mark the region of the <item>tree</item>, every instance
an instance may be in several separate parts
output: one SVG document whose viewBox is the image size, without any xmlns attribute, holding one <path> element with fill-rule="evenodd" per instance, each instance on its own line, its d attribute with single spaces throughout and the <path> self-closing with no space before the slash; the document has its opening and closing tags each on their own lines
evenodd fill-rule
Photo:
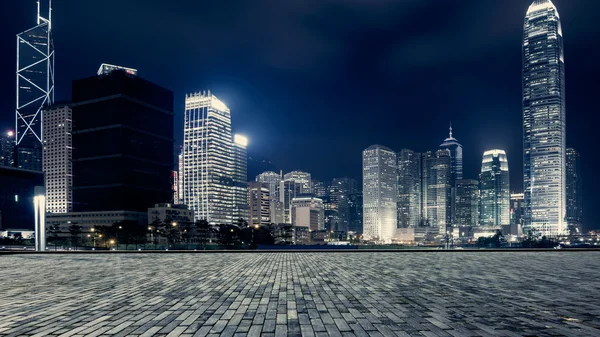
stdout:
<svg viewBox="0 0 600 337">
<path fill-rule="evenodd" d="M 48 241 L 54 244 L 55 248 L 55 250 L 57 249 L 56 247 L 59 242 L 62 241 L 60 237 L 59 238 L 60 230 L 60 224 L 54 224 L 49 226 L 49 230 L 50 235 L 48 239 L 50 239 Z"/>
<path fill-rule="evenodd" d="M 240 242 L 239 238 L 240 228 L 237 226 L 229 224 L 219 225 L 218 236 L 218 242 L 221 247 L 227 249 L 233 249 L 239 246 Z"/>
<path fill-rule="evenodd" d="M 76 224 L 71 224 L 68 229 L 71 237 L 71 242 L 72 246 L 74 246 L 76 251 L 81 241 L 82 228 L 83 227 Z"/>
<path fill-rule="evenodd" d="M 206 245 L 209 241 L 212 236 L 213 231 L 211 226 L 210 225 L 207 220 L 204 219 L 196 221 L 195 226 L 196 237 L 200 245 L 204 250 L 206 247 Z"/>
</svg>

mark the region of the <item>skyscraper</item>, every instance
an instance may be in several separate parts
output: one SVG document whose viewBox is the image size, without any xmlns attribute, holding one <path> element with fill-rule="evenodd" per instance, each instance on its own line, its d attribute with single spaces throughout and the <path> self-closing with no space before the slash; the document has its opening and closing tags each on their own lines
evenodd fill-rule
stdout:
<svg viewBox="0 0 600 337">
<path fill-rule="evenodd" d="M 248 142 L 247 138 L 239 134 L 235 134 L 233 140 L 233 164 L 232 177 L 233 199 L 233 220 L 234 222 L 240 219 L 248 220 L 249 216 L 248 195 L 247 168 L 247 146 Z"/>
<path fill-rule="evenodd" d="M 445 233 L 447 225 L 450 225 L 451 211 L 451 155 L 449 149 L 444 149 L 434 152 L 427 152 L 422 155 L 422 183 L 421 187 L 422 195 L 422 214 L 424 225 L 432 227 L 437 227 L 440 233 Z"/>
<path fill-rule="evenodd" d="M 290 224 L 292 221 L 292 217 L 291 200 L 297 196 L 304 194 L 312 194 L 311 177 L 310 173 L 299 171 L 292 171 L 284 175 L 282 185 L 280 188 L 280 200 L 283 205 L 284 211 L 284 222 Z"/>
<path fill-rule="evenodd" d="M 10 167 L 14 167 L 14 157 L 15 139 L 15 135 L 14 131 L 10 130 L 4 133 L 0 134 L 0 166 Z"/>
<path fill-rule="evenodd" d="M 42 127 L 44 137 L 43 142 L 43 170 L 45 179 L 46 193 L 46 211 L 49 213 L 63 213 L 72 212 L 73 208 L 73 194 L 72 190 L 73 184 L 73 155 L 72 130 L 73 126 L 72 117 L 72 107 L 68 104 L 60 104 L 45 109 Z"/>
<path fill-rule="evenodd" d="M 266 171 L 256 176 L 256 181 L 267 185 L 269 190 L 270 202 L 270 221 L 276 224 L 283 223 L 284 221 L 284 214 L 283 204 L 280 200 L 280 190 L 282 182 L 282 178 L 281 174 L 271 171 Z"/>
<path fill-rule="evenodd" d="M 415 227 L 419 225 L 421 210 L 421 154 L 408 149 L 402 149 L 398 155 L 398 228 Z"/>
<path fill-rule="evenodd" d="M 462 146 L 453 136 L 452 129 L 453 131 L 451 124 L 449 130 L 449 135 L 440 146 L 441 149 L 448 149 L 450 152 L 451 161 L 450 184 L 452 187 L 455 185 L 455 181 L 459 179 L 463 179 L 463 151 Z"/>
<path fill-rule="evenodd" d="M 582 230 L 583 216 L 583 188 L 581 172 L 580 155 L 574 148 L 567 148 L 566 153 L 566 169 L 567 173 L 566 186 L 566 198 L 567 202 L 566 219 L 570 231 Z"/>
<path fill-rule="evenodd" d="M 397 221 L 397 199 L 398 195 L 397 180 L 397 154 L 389 148 L 378 145 L 372 145 L 363 151 L 363 237 L 368 240 L 389 242 L 394 238 Z"/>
<path fill-rule="evenodd" d="M 363 203 L 362 192 L 357 192 L 350 195 L 350 214 L 349 231 L 356 233 L 363 233 Z"/>
<path fill-rule="evenodd" d="M 356 180 L 346 177 L 333 179 L 329 188 L 329 201 L 334 204 L 337 211 L 338 219 L 337 227 L 336 225 L 332 230 L 339 232 L 344 236 L 349 230 L 350 203 L 349 198 L 350 194 L 354 193 L 356 189 Z"/>
<path fill-rule="evenodd" d="M 465 179 L 456 180 L 455 207 L 455 217 L 454 226 L 462 226 L 473 227 L 478 226 L 479 222 L 479 183 L 477 180 Z"/>
<path fill-rule="evenodd" d="M 485 151 L 483 155 L 481 172 L 480 177 L 480 224 L 483 226 L 501 226 L 510 224 L 510 196 L 509 173 L 507 157 L 505 150 L 495 150 Z"/>
<path fill-rule="evenodd" d="M 37 0 L 37 25 L 17 35 L 16 100 L 15 120 L 16 152 L 16 166 L 25 169 L 42 171 L 42 142 L 43 138 L 42 121 L 43 107 L 54 104 L 54 48 L 52 36 L 52 14 L 51 1 L 43 1 L 43 5 Z M 42 13 L 48 13 L 45 18 Z"/>
<path fill-rule="evenodd" d="M 184 125 L 183 168 L 183 203 L 189 206 L 195 213 L 196 220 L 205 219 L 211 224 L 230 224 L 233 220 L 233 195 L 232 182 L 233 148 L 230 109 L 221 101 L 209 91 L 207 92 L 199 92 L 186 95 Z"/>
<path fill-rule="evenodd" d="M 566 228 L 564 220 L 566 212 L 566 173 L 565 169 L 566 131 L 564 54 L 563 49 L 563 34 L 559 14 L 551 0 L 534 0 L 528 9 L 524 22 L 522 89 L 523 93 L 524 153 L 524 168 L 525 230 L 532 228 L 546 235 L 564 234 Z"/>
<path fill-rule="evenodd" d="M 73 118 L 73 212 L 124 211 L 147 212 L 148 208 L 158 203 L 170 202 L 173 196 L 171 178 L 174 158 L 173 143 L 173 130 L 174 118 L 173 105 L 174 99 L 171 91 L 121 70 L 116 70 L 110 73 L 74 81 L 72 114 Z"/>
<path fill-rule="evenodd" d="M 269 187 L 267 184 L 258 182 L 249 182 L 248 185 L 249 220 L 248 221 L 250 225 L 267 225 L 271 223 L 270 212 L 270 200 L 271 202 Z"/>
</svg>

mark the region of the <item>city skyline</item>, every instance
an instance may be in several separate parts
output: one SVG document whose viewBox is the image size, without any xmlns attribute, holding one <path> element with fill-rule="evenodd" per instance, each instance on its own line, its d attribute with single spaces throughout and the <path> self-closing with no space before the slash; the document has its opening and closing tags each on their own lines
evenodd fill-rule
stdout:
<svg viewBox="0 0 600 337">
<path fill-rule="evenodd" d="M 226 97 L 234 92 L 225 85 L 224 87 L 222 82 L 231 83 L 231 81 L 219 81 L 209 74 L 208 77 L 213 79 L 207 80 L 199 76 L 200 80 L 195 81 L 198 84 L 186 84 L 186 91 L 190 91 L 192 88 L 207 89 L 209 88 L 218 94 L 223 100 L 227 104 L 232 108 L 233 114 L 239 117 L 232 127 L 234 132 L 240 132 L 248 135 L 252 140 L 252 145 L 248 147 L 249 152 L 261 153 L 277 162 L 278 166 L 285 171 L 290 171 L 295 168 L 309 172 L 319 179 L 329 179 L 338 176 L 360 177 L 357 168 L 357 155 L 361 150 L 353 151 L 354 155 L 347 155 L 348 151 L 355 148 L 358 140 L 348 139 L 349 145 L 347 148 L 341 148 L 339 153 L 333 155 L 331 162 L 337 164 L 329 165 L 322 165 L 324 153 L 316 149 L 313 158 L 307 159 L 305 154 L 301 153 L 297 156 L 285 156 L 288 157 L 294 157 L 290 159 L 281 157 L 281 153 L 286 153 L 288 149 L 292 151 L 296 146 L 286 147 L 291 138 L 303 136 L 298 129 L 291 129 L 290 137 L 283 136 L 283 137 L 278 136 L 276 132 L 272 134 L 263 133 L 258 135 L 247 122 L 251 114 L 254 119 L 258 119 L 264 123 L 270 123 L 264 118 L 257 118 L 255 110 L 250 107 L 241 104 L 243 100 L 239 100 L 239 97 L 231 99 Z M 464 160 L 465 171 L 464 178 L 475 178 L 478 164 L 478 159 L 483 151 L 481 149 L 483 143 L 489 142 L 495 144 L 491 144 L 486 148 L 494 148 L 499 138 L 504 138 L 511 139 L 507 142 L 519 143 L 519 126 L 512 123 L 509 127 L 505 125 L 506 129 L 500 126 L 504 123 L 499 122 L 497 127 L 492 127 L 492 129 L 497 129 L 497 131 L 484 136 L 481 135 L 482 130 L 474 130 L 475 121 L 465 122 L 464 117 L 460 117 L 460 113 L 455 109 L 451 109 L 449 112 L 445 113 L 443 119 L 436 120 L 435 122 L 428 122 L 426 127 L 420 127 L 418 119 L 416 121 L 412 115 L 409 119 L 411 127 L 407 127 L 401 126 L 401 130 L 408 131 L 391 141 L 379 141 L 379 139 L 389 137 L 387 128 L 381 125 L 381 136 L 375 135 L 374 137 L 368 130 L 360 137 L 358 141 L 362 144 L 361 148 L 363 149 L 370 144 L 379 143 L 395 149 L 410 148 L 416 151 L 422 152 L 435 148 L 435 143 L 439 144 L 439 140 L 446 132 L 448 122 L 453 121 L 454 135 L 458 138 L 465 148 Z M 569 39 L 577 40 L 582 39 L 572 32 L 578 30 L 573 23 L 573 17 L 568 15 L 569 11 L 575 10 L 572 5 L 556 0 L 555 3 L 561 13 L 561 19 L 566 20 L 570 20 L 569 24 L 563 23 L 565 34 L 568 38 L 565 38 L 565 52 L 567 60 L 571 60 L 572 54 L 569 44 Z M 139 69 L 144 78 L 155 79 L 156 76 L 155 69 L 144 65 L 140 57 L 136 62 L 133 57 L 129 56 L 130 61 L 119 62 L 118 57 L 109 57 L 106 61 L 112 62 L 114 60 L 116 64 L 121 64 Z M 588 177 L 592 160 L 595 160 L 590 156 L 585 155 L 590 152 L 584 146 L 580 146 L 575 142 L 571 142 L 567 141 L 567 145 L 575 148 L 582 154 L 583 166 L 583 176 Z M 506 148 L 512 172 L 517 172 L 520 164 L 520 154 L 519 149 L 512 146 L 504 146 L 504 144 L 500 144 L 496 147 Z M 522 26 L 522 19 L 525 12 L 531 1 L 524 1 L 507 7 L 511 7 L 511 13 L 520 13 L 516 20 L 512 15 L 508 21 L 517 20 L 521 21 L 520 25 Z M 574 92 L 581 84 L 576 83 L 578 81 L 573 79 L 574 75 L 569 64 L 567 74 L 568 78 L 568 82 L 567 92 Z M 178 135 L 180 127 L 179 126 L 182 110 L 177 102 L 175 107 L 176 115 L 176 138 L 179 144 L 181 135 Z M 58 83 L 62 93 L 57 89 L 57 95 L 65 97 L 65 78 L 69 79 L 78 78 L 63 72 L 63 78 L 59 79 L 63 84 Z M 518 174 L 511 174 L 511 190 L 518 192 L 520 191 L 518 180 Z M 501 39 L 497 42 L 512 46 L 511 48 L 520 48 L 519 40 L 510 39 L 508 42 Z M 411 128 L 427 130 L 426 136 L 414 136 L 407 130 Z M 259 96 L 255 98 L 266 104 L 265 102 L 277 106 L 281 103 L 279 99 L 274 99 L 272 104 L 268 98 Z M 90 74 L 92 69 L 96 68 L 98 63 L 105 61 L 99 59 L 92 68 L 86 69 L 76 68 L 75 72 L 85 72 L 86 76 Z M 55 6 L 55 21 L 61 11 L 71 10 L 74 8 L 60 8 L 61 4 L 57 3 Z M 511 91 L 518 89 L 520 83 L 514 81 L 520 81 L 518 77 L 513 79 L 511 86 Z M 574 111 L 573 105 L 578 104 L 570 94 L 569 107 L 569 111 Z M 323 126 L 317 125 L 315 130 L 304 130 L 305 135 L 311 135 L 312 132 L 318 132 Z M 295 120 L 292 114 L 288 113 L 286 109 L 281 113 L 291 120 Z M 155 82 L 169 88 L 168 81 L 162 81 L 156 78 Z M 492 117 L 487 122 L 489 131 L 489 125 L 498 121 L 496 117 Z M 180 91 L 174 88 L 176 95 L 176 100 L 181 102 Z M 62 25 L 69 24 L 63 20 L 56 29 L 59 33 Z M 336 101 L 336 89 L 332 89 L 334 93 L 331 105 Z M 520 119 L 520 111 L 516 111 L 510 113 Z M 307 141 L 312 142 L 314 137 L 304 137 L 302 141 Z M 424 113 L 431 115 L 431 107 L 426 107 Z M 281 148 L 271 149 L 274 145 L 280 143 Z M 478 138 L 473 141 L 473 134 L 480 134 Z M 592 186 L 593 186 L 595 177 L 590 177 Z M 254 82 L 247 81 L 247 85 L 253 86 Z M 298 99 L 293 97 L 288 100 L 296 102 Z M 56 38 L 60 42 L 59 34 L 55 32 Z M 60 63 L 65 61 L 58 61 L 57 69 L 60 69 Z M 322 124 L 327 125 L 327 116 Z M 581 112 L 576 111 L 575 114 L 579 115 L 581 119 Z M 507 136 L 505 133 L 507 129 L 511 130 Z M 464 4 L 459 10 L 469 6 Z M 399 116 L 407 117 L 405 112 Z M 330 140 L 336 145 L 335 138 Z M 486 125 L 482 125 L 481 129 L 486 129 Z M 332 155 L 331 151 L 327 151 L 327 155 Z M 347 121 L 342 121 L 342 126 L 346 124 Z M 354 117 L 350 115 L 347 119 L 353 119 Z M 211 86 L 210 83 L 216 83 L 216 86 Z M 506 23 L 506 26 L 513 26 L 512 24 Z M 265 142 L 268 142 L 267 147 L 265 150 Z M 510 99 L 514 99 L 514 94 L 512 94 Z M 314 162 L 320 160 L 320 165 Z M 182 85 L 180 83 L 174 86 L 177 87 Z M 570 130 L 573 124 L 569 123 Z M 487 115 L 490 113 L 486 112 L 482 115 Z M 348 130 L 348 128 L 340 128 L 343 130 Z M 22 23 L 17 24 L 22 28 Z M 19 29 L 14 29 L 16 34 Z M 240 90 L 239 85 L 235 90 Z M 372 123 L 372 121 L 367 121 L 367 124 Z M 522 31 L 522 27 L 516 29 Z M 261 82 L 259 78 L 255 82 Z M 517 100 L 520 100 L 517 93 Z M 69 16 L 69 20 L 74 19 Z M 491 43 L 496 43 L 494 39 Z M 0 123 L 4 120 L 0 118 Z M 587 183 L 585 189 L 588 190 Z M 23 7 L 28 6 L 24 3 Z M 26 11 L 21 9 L 19 12 Z M 508 85 L 504 82 L 503 86 Z"/>
</svg>

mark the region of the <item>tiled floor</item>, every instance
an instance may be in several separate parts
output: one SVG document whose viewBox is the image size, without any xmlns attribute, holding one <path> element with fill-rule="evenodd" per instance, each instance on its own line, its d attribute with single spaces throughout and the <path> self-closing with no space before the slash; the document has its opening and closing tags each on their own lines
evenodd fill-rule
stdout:
<svg viewBox="0 0 600 337">
<path fill-rule="evenodd" d="M 600 252 L 490 252 L 362 253 L 271 253 L 199 254 L 31 255 L 0 256 L 0 336 L 343 336 L 600 336 Z"/>
</svg>

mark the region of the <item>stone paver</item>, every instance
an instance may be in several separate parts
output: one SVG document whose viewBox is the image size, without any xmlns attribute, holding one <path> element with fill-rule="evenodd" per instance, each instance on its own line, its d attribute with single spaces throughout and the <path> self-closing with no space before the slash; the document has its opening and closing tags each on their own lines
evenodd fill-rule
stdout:
<svg viewBox="0 0 600 337">
<path fill-rule="evenodd" d="M 432 336 L 600 336 L 600 252 L 510 252 L 336 253 L 143 254 L 85 255 L 26 255 L 0 256 L 0 336 L 186 336 Z"/>
</svg>

